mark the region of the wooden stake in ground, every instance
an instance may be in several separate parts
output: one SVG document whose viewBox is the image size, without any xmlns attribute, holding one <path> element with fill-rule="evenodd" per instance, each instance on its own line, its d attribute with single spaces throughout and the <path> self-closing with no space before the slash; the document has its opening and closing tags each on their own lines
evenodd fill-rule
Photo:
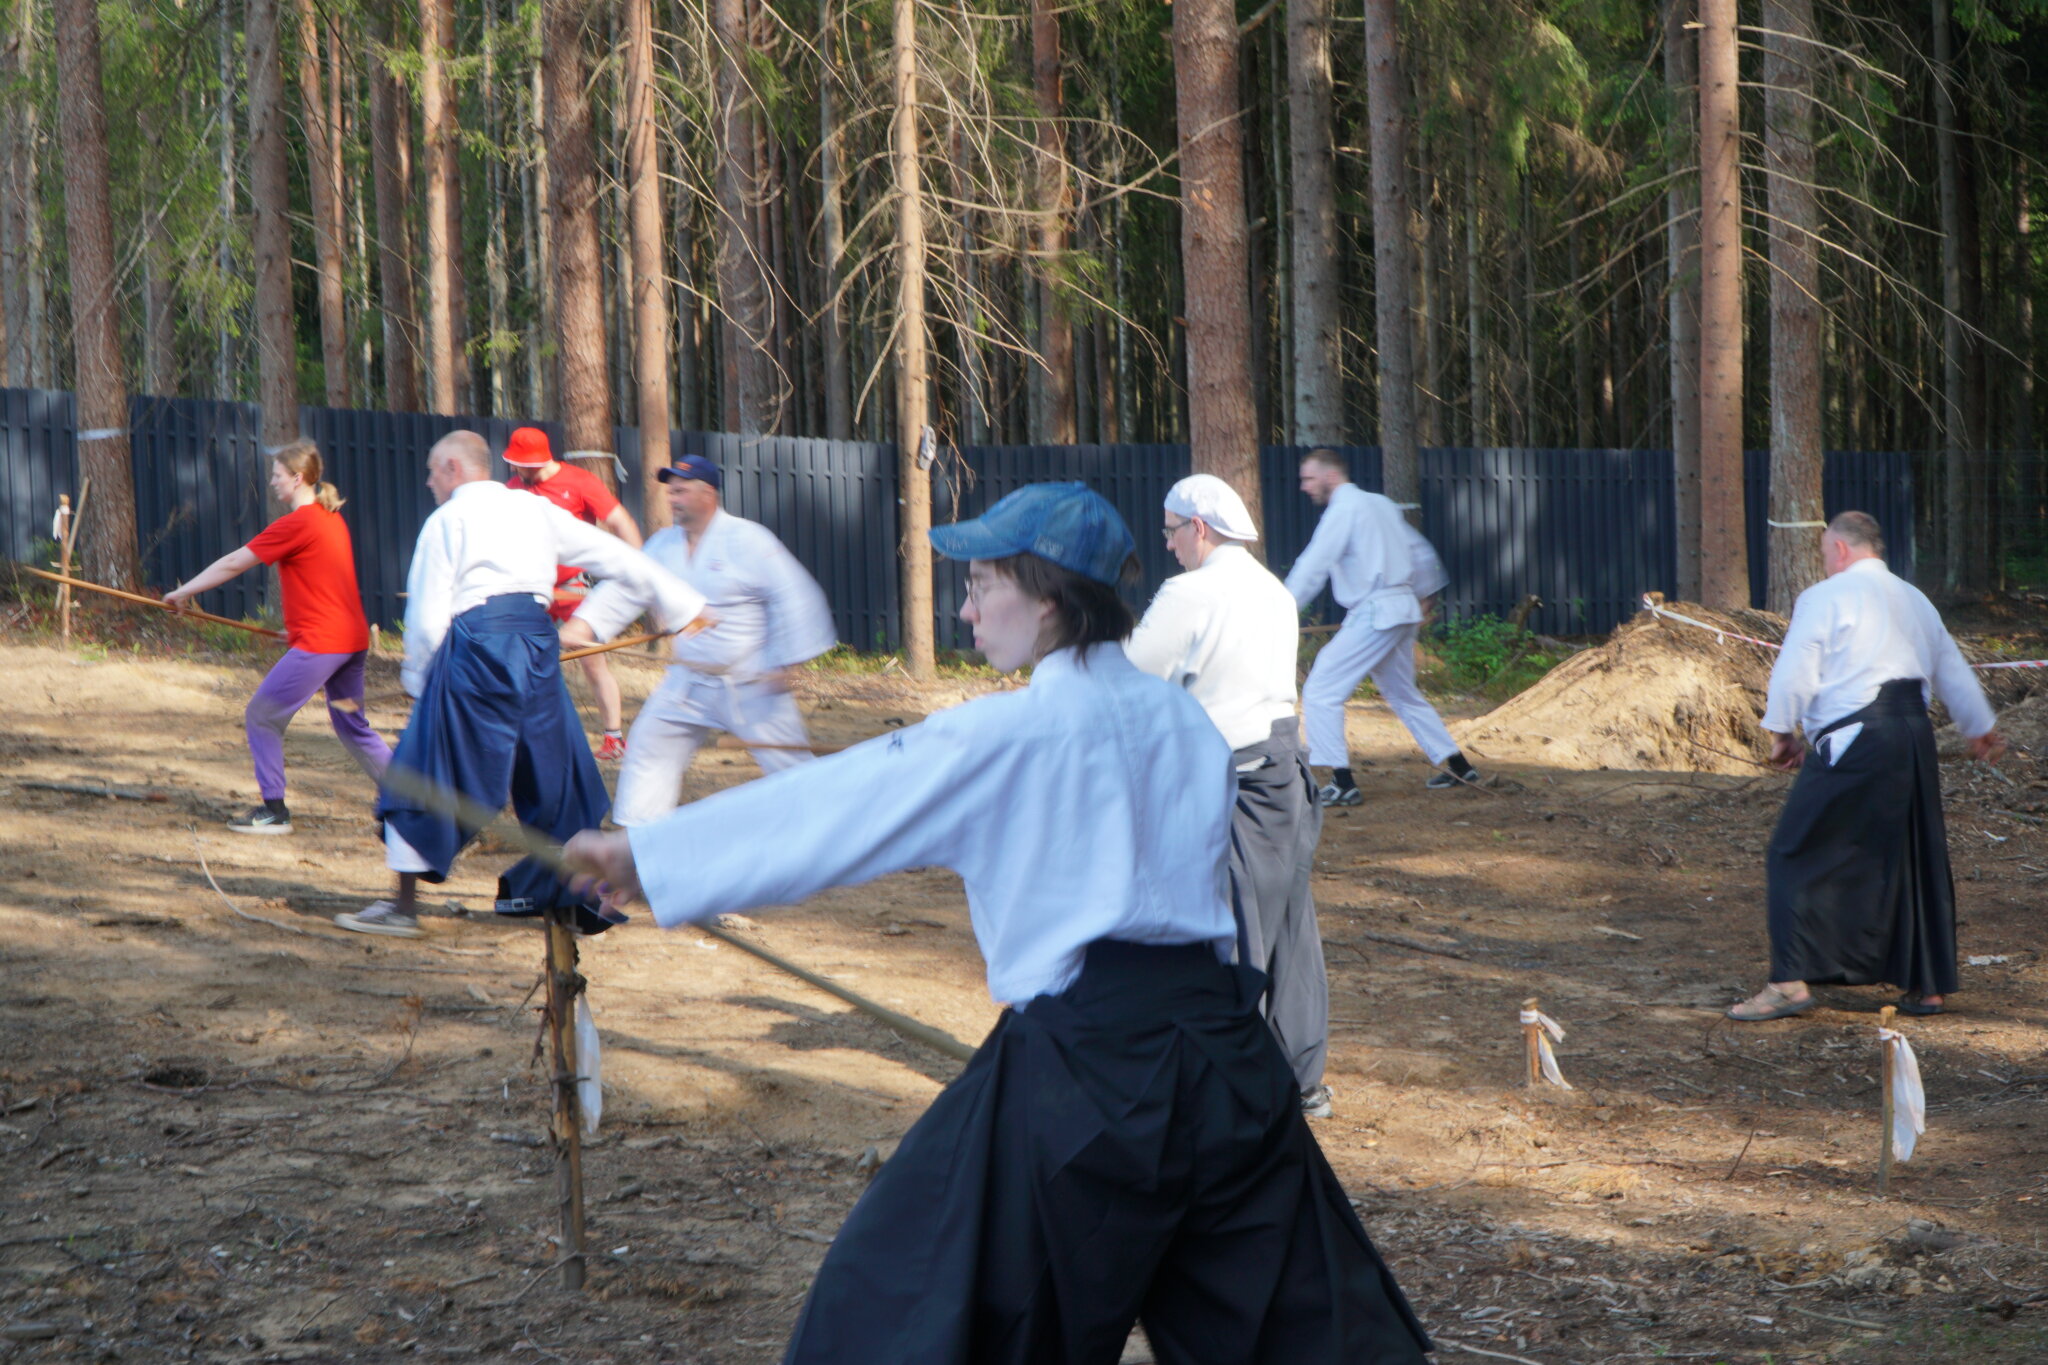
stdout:
<svg viewBox="0 0 2048 1365">
<path fill-rule="evenodd" d="M 1526 1070 L 1526 1086 L 1533 1088 L 1542 1081 L 1541 1052 L 1541 1024 L 1538 998 L 1532 997 L 1522 1002 L 1520 1015 L 1525 1044 Z"/>
<path fill-rule="evenodd" d="M 71 572 L 71 564 L 79 520 L 83 514 L 90 489 L 90 476 L 86 476 L 82 481 L 77 508 L 73 509 L 68 495 L 60 495 L 60 512 L 62 531 L 59 540 L 59 572 L 68 577 Z M 63 645 L 68 648 L 71 637 L 71 592 L 68 584 L 59 587 L 59 603 L 61 638 Z"/>
<path fill-rule="evenodd" d="M 577 970 L 578 956 L 571 909 L 556 906 L 546 913 L 546 1023 L 553 1069 L 553 1110 L 552 1133 L 559 1212 L 559 1261 L 564 1289 L 581 1291 L 585 1278 L 585 1232 L 581 1142 L 582 1122 L 578 1093 L 579 1060 L 576 1036 L 576 1004 L 587 983 Z"/>
<path fill-rule="evenodd" d="M 1888 1040 L 1882 1040 L 1882 1032 L 1892 1028 L 1896 1011 L 1895 1006 L 1884 1006 L 1879 1012 L 1879 1027 L 1881 1031 L 1881 1141 L 1878 1172 L 1878 1190 L 1880 1198 L 1887 1197 L 1893 1155 L 1894 1099 L 1893 1091 L 1895 1050 Z"/>
</svg>

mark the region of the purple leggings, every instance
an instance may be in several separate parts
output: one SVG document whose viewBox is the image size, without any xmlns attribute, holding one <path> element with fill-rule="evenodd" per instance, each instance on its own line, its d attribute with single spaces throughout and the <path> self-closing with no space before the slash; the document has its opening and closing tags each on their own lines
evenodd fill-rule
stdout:
<svg viewBox="0 0 2048 1365">
<path fill-rule="evenodd" d="M 392 755 L 388 744 L 370 727 L 363 713 L 365 652 L 318 654 L 291 648 L 274 665 L 247 706 L 245 714 L 246 735 L 263 800 L 282 800 L 286 789 L 282 736 L 293 717 L 317 693 L 325 689 L 328 715 L 333 728 L 353 758 L 373 780 L 380 778 Z"/>
</svg>

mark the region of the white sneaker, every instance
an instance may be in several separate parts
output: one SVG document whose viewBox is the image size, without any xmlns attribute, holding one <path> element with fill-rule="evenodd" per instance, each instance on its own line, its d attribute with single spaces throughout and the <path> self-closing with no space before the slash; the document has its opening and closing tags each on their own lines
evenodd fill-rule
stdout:
<svg viewBox="0 0 2048 1365">
<path fill-rule="evenodd" d="M 363 933 L 398 937 L 415 938 L 424 936 L 424 932 L 419 926 L 416 916 L 400 914 L 395 902 L 381 899 L 359 912 L 339 912 L 333 917 L 336 924 L 343 929 Z"/>
</svg>

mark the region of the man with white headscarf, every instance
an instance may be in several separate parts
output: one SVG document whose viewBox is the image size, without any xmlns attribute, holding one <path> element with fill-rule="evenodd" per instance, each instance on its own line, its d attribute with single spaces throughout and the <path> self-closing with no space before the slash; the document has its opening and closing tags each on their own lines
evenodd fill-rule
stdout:
<svg viewBox="0 0 2048 1365">
<path fill-rule="evenodd" d="M 1330 1113 L 1330 1092 L 1322 1080 L 1328 1039 L 1328 987 L 1310 880 L 1322 819 L 1296 716 L 1297 611 L 1289 590 L 1246 548 L 1259 537 L 1243 499 L 1216 475 L 1196 474 L 1175 484 L 1165 499 L 1163 529 L 1169 548 L 1185 571 L 1164 582 L 1125 648 L 1136 667 L 1181 686 L 1200 703 L 1232 749 L 1238 784 L 1228 866 L 1240 961 L 1267 974 L 1266 1017 L 1295 1075 L 1306 1114 L 1320 1118 Z"/>
</svg>

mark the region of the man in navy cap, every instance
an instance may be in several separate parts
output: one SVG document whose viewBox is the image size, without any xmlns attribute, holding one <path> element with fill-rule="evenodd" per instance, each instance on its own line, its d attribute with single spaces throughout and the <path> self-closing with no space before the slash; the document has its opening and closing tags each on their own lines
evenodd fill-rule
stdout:
<svg viewBox="0 0 2048 1365">
<path fill-rule="evenodd" d="M 675 808 L 695 752 L 716 729 L 746 741 L 764 774 L 810 759 L 803 720 L 790 689 L 792 671 L 837 643 L 829 608 L 819 585 L 770 530 L 722 508 L 722 470 L 703 455 L 686 455 L 658 474 L 675 523 L 649 537 L 644 552 L 706 598 L 718 624 L 694 635 L 674 637 L 671 668 L 634 720 L 618 779 L 612 817 L 622 828 L 648 824 Z M 626 582 L 606 582 L 592 592 L 562 631 L 565 642 L 584 643 L 613 636 L 654 603 Z"/>
<path fill-rule="evenodd" d="M 1346 1361 L 1422 1365 L 1429 1344 L 1307 1127 L 1293 1077 L 1259 1011 L 1264 975 L 1230 959 L 1235 936 L 1224 874 L 1236 785 L 1229 746 L 1190 693 L 1138 670 L 1123 650 L 1134 621 L 1116 586 L 1136 566 L 1131 535 L 1113 508 L 1083 484 L 1034 484 L 1005 497 L 980 518 L 930 531 L 939 554 L 969 561 L 962 617 L 993 668 L 1032 668 L 1029 686 L 965 702 L 908 728 L 685 806 L 649 826 L 572 838 L 567 858 L 619 898 L 644 895 L 664 928 L 808 897 L 912 867 L 947 867 L 961 876 L 992 996 L 1010 1005 L 974 1057 L 909 1131 L 832 1241 L 784 1357 L 786 1365 L 1005 1365 L 1116 1360 L 1137 1320 L 1162 1361 L 1265 1365 Z"/>
</svg>

